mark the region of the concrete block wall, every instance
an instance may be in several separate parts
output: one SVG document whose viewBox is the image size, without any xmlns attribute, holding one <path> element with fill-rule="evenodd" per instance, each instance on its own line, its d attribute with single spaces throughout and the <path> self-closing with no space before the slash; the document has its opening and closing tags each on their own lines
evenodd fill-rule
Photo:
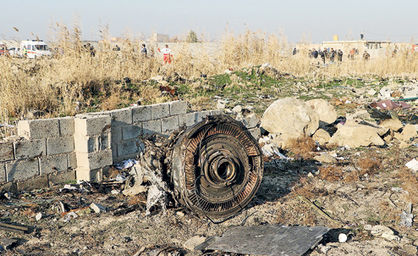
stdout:
<svg viewBox="0 0 418 256">
<path fill-rule="evenodd" d="M 144 147 L 141 140 L 142 136 L 156 133 L 168 136 L 173 131 L 185 126 L 189 127 L 199 122 L 208 115 L 222 114 L 220 110 L 212 110 L 187 113 L 187 102 L 181 101 L 175 101 L 166 103 L 143 106 L 137 106 L 116 110 L 83 114 L 72 117 L 57 118 L 37 120 L 25 120 L 18 123 L 18 135 L 22 138 L 17 141 L 0 143 L 0 183 L 21 181 L 29 178 L 38 177 L 38 182 L 45 183 L 45 176 L 48 183 L 59 180 L 57 173 L 66 178 L 76 176 L 76 180 L 100 181 L 104 171 L 112 165 L 126 159 L 135 158 Z M 250 119 L 247 123 L 243 122 L 247 127 L 259 132 L 258 128 L 248 127 L 256 125 Z M 64 171 L 71 173 L 63 176 Z"/>
</svg>

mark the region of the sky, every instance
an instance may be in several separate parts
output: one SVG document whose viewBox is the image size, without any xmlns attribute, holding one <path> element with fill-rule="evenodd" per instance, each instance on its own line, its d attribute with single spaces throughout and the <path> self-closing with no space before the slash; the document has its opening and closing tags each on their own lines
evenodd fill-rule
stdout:
<svg viewBox="0 0 418 256">
<path fill-rule="evenodd" d="M 131 37 L 148 36 L 153 32 L 181 36 L 192 30 L 200 37 L 210 40 L 221 39 L 226 30 L 241 33 L 247 30 L 286 35 L 290 43 L 304 41 L 316 43 L 333 39 L 333 35 L 338 35 L 340 40 L 357 40 L 362 32 L 367 40 L 418 41 L 418 0 L 306 0 L 281 1 L 277 0 L 134 0 L 31 0 L 0 0 L 0 39 L 14 39 L 19 40 L 40 38 L 47 40 L 53 39 L 54 31 L 54 24 L 59 23 L 72 27 L 76 24 L 80 25 L 83 40 L 96 40 L 100 38 L 100 30 L 108 26 L 111 35 L 115 37 L 130 35 Z"/>
</svg>

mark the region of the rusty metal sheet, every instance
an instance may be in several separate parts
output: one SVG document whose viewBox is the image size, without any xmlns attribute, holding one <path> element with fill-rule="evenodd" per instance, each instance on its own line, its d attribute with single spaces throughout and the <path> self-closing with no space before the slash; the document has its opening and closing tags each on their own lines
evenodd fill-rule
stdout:
<svg viewBox="0 0 418 256">
<path fill-rule="evenodd" d="M 224 252 L 257 255 L 268 255 L 299 256 L 304 254 L 310 249 L 315 247 L 322 239 L 323 235 L 329 231 L 329 228 L 325 227 L 281 226 L 275 225 L 263 225 L 257 226 L 234 227 L 228 230 L 220 237 L 214 237 L 210 238 L 205 242 L 195 248 L 199 250 L 219 250 Z"/>
</svg>

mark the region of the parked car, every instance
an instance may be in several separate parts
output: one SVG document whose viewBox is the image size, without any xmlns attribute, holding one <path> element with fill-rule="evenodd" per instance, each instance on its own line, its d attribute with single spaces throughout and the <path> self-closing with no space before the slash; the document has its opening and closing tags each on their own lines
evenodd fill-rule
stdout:
<svg viewBox="0 0 418 256">
<path fill-rule="evenodd" d="M 50 56 L 51 52 L 48 47 L 46 43 L 41 40 L 26 40 L 21 42 L 20 47 L 20 51 L 22 56 L 29 58 L 36 58 L 44 56 Z"/>
</svg>

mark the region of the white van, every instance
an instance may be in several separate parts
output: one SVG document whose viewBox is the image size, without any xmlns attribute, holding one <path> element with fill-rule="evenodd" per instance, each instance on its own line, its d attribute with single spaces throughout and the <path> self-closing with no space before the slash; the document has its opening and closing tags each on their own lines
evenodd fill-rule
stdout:
<svg viewBox="0 0 418 256">
<path fill-rule="evenodd" d="M 51 52 L 48 47 L 46 43 L 45 43 L 41 40 L 35 40 L 29 41 L 31 40 L 21 41 L 20 47 L 22 55 L 27 57 L 28 58 L 37 58 L 43 56 L 50 56 Z"/>
</svg>

